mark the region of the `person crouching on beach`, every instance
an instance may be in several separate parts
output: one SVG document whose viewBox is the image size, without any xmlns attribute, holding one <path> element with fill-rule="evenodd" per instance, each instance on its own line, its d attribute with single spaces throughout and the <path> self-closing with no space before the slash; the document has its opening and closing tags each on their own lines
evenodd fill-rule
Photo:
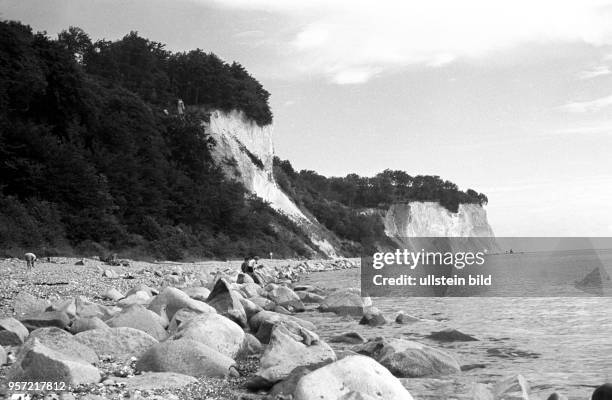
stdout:
<svg viewBox="0 0 612 400">
<path fill-rule="evenodd" d="M 24 256 L 26 262 L 27 272 L 29 272 L 34 268 L 36 259 L 37 259 L 36 255 L 33 253 L 26 253 Z"/>
</svg>

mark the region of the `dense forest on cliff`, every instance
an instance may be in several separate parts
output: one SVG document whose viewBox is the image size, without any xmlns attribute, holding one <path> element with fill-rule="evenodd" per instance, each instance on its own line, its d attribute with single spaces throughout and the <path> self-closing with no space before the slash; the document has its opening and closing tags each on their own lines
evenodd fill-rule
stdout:
<svg viewBox="0 0 612 400">
<path fill-rule="evenodd" d="M 0 256 L 17 256 L 27 249 L 45 257 L 60 254 L 104 255 L 114 250 L 126 256 L 169 259 L 234 257 L 272 252 L 277 256 L 312 256 L 314 245 L 300 227 L 246 191 L 241 184 L 226 178 L 211 156 L 215 144 L 200 123 L 205 116 L 188 110 L 191 104 L 197 109 L 241 110 L 247 117 L 261 125 L 272 123 L 268 91 L 237 62 L 228 64 L 215 55 L 201 50 L 174 53 L 134 32 L 117 41 L 93 40 L 82 30 L 71 27 L 53 39 L 17 22 L 0 22 Z M 385 171 L 371 178 L 349 175 L 343 178 L 326 178 L 311 170 L 295 171 L 289 161 L 275 160 L 274 171 L 279 185 L 298 204 L 341 239 L 344 253 L 356 255 L 375 248 L 386 239 L 380 217 L 363 209 L 382 207 L 396 201 L 423 200 L 436 201 L 454 212 L 460 203 L 486 203 L 486 197 L 473 191 L 461 192 L 454 184 L 434 176 L 410 176 L 401 171 Z M 188 112 L 178 116 L 177 99 L 185 102 Z"/>
<path fill-rule="evenodd" d="M 108 250 L 123 251 L 126 255 L 178 259 L 186 257 L 225 257 L 272 251 L 281 256 L 308 255 L 309 239 L 288 219 L 276 213 L 259 199 L 248 195 L 240 184 L 227 180 L 212 161 L 210 151 L 214 144 L 196 119 L 176 116 L 176 99 L 182 97 L 187 104 L 197 103 L 220 109 L 241 109 L 251 118 L 263 124 L 271 122 L 267 91 L 238 64 L 226 64 L 214 55 L 197 50 L 187 53 L 169 53 L 162 46 L 132 33 L 115 42 L 99 41 L 93 43 L 83 31 L 73 28 L 53 40 L 16 22 L 2 22 L 0 29 L 0 247 L 5 255 L 18 255 L 25 249 L 36 251 L 42 256 L 70 252 L 101 255 Z"/>
<path fill-rule="evenodd" d="M 417 201 L 436 201 L 452 212 L 457 212 L 460 204 L 487 204 L 487 196 L 470 189 L 463 193 L 453 182 L 443 180 L 437 176 L 411 176 L 403 171 L 386 170 L 372 177 L 362 177 L 356 174 L 350 174 L 345 177 L 326 177 L 310 170 L 295 171 L 289 160 L 274 158 L 274 173 L 279 186 L 301 207 L 307 209 L 324 225 L 339 237 L 358 243 L 363 251 L 369 252 L 379 244 L 384 234 L 384 227 L 378 213 L 367 212 L 371 209 L 386 209 L 391 203 Z"/>
</svg>

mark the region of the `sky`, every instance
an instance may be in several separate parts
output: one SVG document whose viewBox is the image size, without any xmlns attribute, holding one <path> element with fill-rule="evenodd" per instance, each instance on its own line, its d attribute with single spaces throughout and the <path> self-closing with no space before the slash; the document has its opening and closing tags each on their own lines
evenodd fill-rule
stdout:
<svg viewBox="0 0 612 400">
<path fill-rule="evenodd" d="M 489 202 L 486 208 L 494 232 L 499 236 L 612 236 L 612 0 L 516 0 L 510 1 L 480 0 L 376 0 L 0 0 L 0 18 L 22 21 L 53 36 L 70 25 L 83 28 L 93 39 L 117 39 L 133 30 L 176 51 L 198 48 L 214 52 L 226 61 L 239 61 L 271 92 L 276 154 L 291 161 L 296 169 L 312 169 L 324 175 L 343 176 L 351 172 L 370 176 L 387 168 L 405 170 L 411 175 L 432 174 L 487 194 Z"/>
</svg>

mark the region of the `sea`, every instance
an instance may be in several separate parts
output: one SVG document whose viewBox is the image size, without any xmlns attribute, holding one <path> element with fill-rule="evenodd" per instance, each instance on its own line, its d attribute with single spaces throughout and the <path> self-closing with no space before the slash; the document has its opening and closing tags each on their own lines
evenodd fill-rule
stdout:
<svg viewBox="0 0 612 400">
<path fill-rule="evenodd" d="M 503 287 L 503 294 L 499 296 L 457 297 L 372 297 L 373 304 L 383 312 L 388 322 L 380 327 L 359 326 L 358 319 L 310 310 L 300 316 L 315 323 L 324 340 L 335 335 L 351 331 L 360 332 L 365 338 L 394 337 L 417 341 L 452 353 L 469 370 L 454 375 L 437 377 L 400 379 L 416 399 L 471 399 L 475 383 L 491 385 L 509 376 L 521 374 L 530 382 L 532 395 L 545 400 L 552 392 L 559 392 L 571 399 L 589 399 L 594 388 L 606 382 L 612 382 L 612 297 L 580 290 L 575 280 L 565 279 L 541 280 L 541 298 L 533 289 L 525 290 L 524 286 L 535 286 L 527 271 L 537 271 L 540 265 L 556 264 L 560 275 L 577 275 L 567 271 L 580 269 L 588 272 L 592 265 L 612 267 L 612 250 L 580 251 L 569 251 L 497 255 L 495 266 L 520 266 L 526 269 L 493 276 L 509 280 L 506 285 L 498 281 L 498 287 Z M 302 278 L 300 283 L 313 285 L 328 289 L 361 288 L 361 271 L 357 269 L 313 273 Z M 478 341 L 466 342 L 440 343 L 426 338 L 430 333 L 449 327 L 478 338 Z M 422 321 L 400 326 L 393 321 L 400 310 Z M 333 345 L 336 351 L 350 350 L 351 344 Z M 522 257 L 521 263 L 517 263 L 517 257 Z M 524 275 L 525 285 L 520 285 Z"/>
</svg>

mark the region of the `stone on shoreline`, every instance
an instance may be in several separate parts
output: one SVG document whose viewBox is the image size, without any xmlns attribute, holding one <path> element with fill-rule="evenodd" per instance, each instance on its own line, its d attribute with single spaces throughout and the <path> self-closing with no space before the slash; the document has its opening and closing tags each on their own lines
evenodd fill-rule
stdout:
<svg viewBox="0 0 612 400">
<path fill-rule="evenodd" d="M 361 317 L 368 308 L 372 306 L 371 299 L 368 297 L 362 298 L 358 290 L 354 289 L 345 289 L 343 290 L 339 290 L 328 295 L 319 307 L 319 310 L 323 312 L 332 312 L 341 315 L 351 315 Z"/>
<path fill-rule="evenodd" d="M 385 325 L 387 321 L 382 313 L 379 309 L 375 307 L 371 307 L 368 311 L 365 312 L 359 323 L 359 324 L 364 325 L 372 326 L 373 327 Z"/>
<path fill-rule="evenodd" d="M 360 393 L 363 398 L 372 398 L 382 400 L 412 400 L 412 396 L 402 385 L 400 381 L 391 374 L 388 370 L 371 358 L 363 356 L 350 356 L 320 368 L 306 375 L 299 380 L 294 393 L 294 400 L 335 400 L 352 398 L 342 396 L 354 396 Z"/>
<path fill-rule="evenodd" d="M 419 318 L 405 314 L 403 311 L 400 311 L 396 317 L 395 322 L 399 324 L 406 324 L 410 323 L 419 322 L 420 320 Z"/>
<path fill-rule="evenodd" d="M 262 353 L 263 347 L 260 341 L 253 335 L 249 333 L 245 333 L 245 337 L 238 353 L 235 358 L 237 359 L 241 357 L 245 357 Z"/>
<path fill-rule="evenodd" d="M 250 299 L 255 297 L 259 297 L 263 298 L 263 295 L 264 297 L 266 293 L 265 291 L 262 287 L 257 284 L 253 283 L 246 283 L 241 285 L 239 290 L 242 295 L 246 298 Z"/>
<path fill-rule="evenodd" d="M 460 367 L 456 359 L 446 352 L 412 341 L 401 339 L 386 339 L 378 337 L 352 349 L 357 352 L 371 357 L 388 369 L 394 376 L 405 378 L 414 378 L 434 375 L 435 376 L 460 372 Z"/>
<path fill-rule="evenodd" d="M 303 310 L 305 309 L 304 305 L 297 294 L 292 290 L 287 287 L 283 286 L 276 286 L 267 292 L 267 297 L 278 305 L 285 308 L 289 310 L 293 310 L 297 312 L 305 311 Z"/>
<path fill-rule="evenodd" d="M 166 317 L 171 320 L 175 313 L 180 309 L 185 308 L 193 310 L 200 313 L 216 313 L 215 309 L 209 305 L 203 302 L 195 300 L 190 297 L 184 292 L 177 288 L 167 287 L 155 297 L 153 299 L 149 304 L 148 308 L 156 313 L 161 315 L 161 311 L 165 309 Z"/>
<path fill-rule="evenodd" d="M 190 297 L 195 300 L 205 302 L 210 294 L 211 291 L 208 288 L 204 287 L 188 287 L 181 290 L 183 291 Z"/>
<path fill-rule="evenodd" d="M 131 296 L 132 295 L 140 291 L 143 291 L 147 293 L 151 298 L 159 294 L 159 291 L 155 289 L 143 284 L 140 284 L 133 287 L 127 292 L 126 291 L 125 297 Z"/>
<path fill-rule="evenodd" d="M 87 331 L 87 330 L 100 329 L 109 329 L 109 326 L 103 321 L 97 317 L 90 317 L 86 318 L 76 317 L 71 323 L 69 329 L 72 334 L 75 334 Z"/>
<path fill-rule="evenodd" d="M 312 323 L 290 315 L 279 314 L 271 311 L 261 311 L 252 317 L 248 322 L 252 332 L 256 332 L 255 336 L 263 343 L 268 343 L 271 332 L 271 327 L 277 324 L 285 321 L 296 324 L 300 327 L 310 331 L 315 331 L 316 329 Z"/>
<path fill-rule="evenodd" d="M 52 304 L 47 300 L 38 298 L 29 293 L 25 292 L 19 292 L 15 298 L 13 303 L 13 307 L 14 311 L 18 318 L 20 318 L 25 315 L 37 314 L 45 311 Z"/>
<path fill-rule="evenodd" d="M 197 379 L 192 376 L 173 372 L 147 372 L 128 378 L 114 378 L 116 383 L 125 385 L 125 389 L 132 390 L 164 390 L 181 388 L 191 384 L 198 383 Z"/>
<path fill-rule="evenodd" d="M 241 273 L 240 272 L 237 276 L 236 282 L 239 284 L 251 283 L 255 283 L 252 277 L 247 274 Z"/>
<path fill-rule="evenodd" d="M 251 300 L 244 298 L 241 297 L 239 300 L 245 311 L 248 320 L 253 316 L 261 311 L 263 311 L 263 308 L 256 304 L 251 301 Z"/>
<path fill-rule="evenodd" d="M 47 347 L 40 343 L 39 339 L 35 339 L 23 347 L 16 362 L 7 374 L 7 381 L 31 381 L 38 382 L 42 381 L 53 382 L 64 382 L 68 385 L 74 385 L 96 383 L 100 380 L 100 374 L 97 368 L 85 361 L 76 357 L 72 357 Z"/>
<path fill-rule="evenodd" d="M 367 340 L 360 334 L 356 332 L 349 332 L 343 334 L 332 337 L 329 341 L 333 343 L 343 343 L 358 344 L 362 344 L 366 342 Z"/>
<path fill-rule="evenodd" d="M 151 301 L 151 296 L 144 291 L 137 291 L 136 293 L 132 294 L 121 299 L 116 303 L 117 306 L 123 308 L 128 307 L 132 305 L 148 305 Z"/>
<path fill-rule="evenodd" d="M 436 332 L 432 332 L 430 335 L 426 336 L 426 338 L 442 342 L 465 341 L 478 341 L 478 339 L 472 336 L 463 333 L 455 329 L 448 328 L 441 331 Z"/>
<path fill-rule="evenodd" d="M 67 328 L 70 323 L 70 319 L 66 313 L 61 311 L 47 311 L 41 313 L 27 316 L 21 319 L 21 323 L 30 331 L 40 328 L 47 327 L 57 327 L 61 329 Z"/>
<path fill-rule="evenodd" d="M 319 294 L 313 293 L 306 291 L 297 291 L 295 292 L 302 301 L 304 303 L 320 303 L 324 302 L 325 298 Z"/>
<path fill-rule="evenodd" d="M 164 342 L 156 344 L 146 351 L 139 359 L 136 365 L 136 369 L 140 371 L 163 372 L 173 372 L 198 377 L 204 376 L 209 377 L 227 377 L 230 373 L 230 368 L 235 365 L 234 360 L 220 353 L 201 343 L 188 339 L 181 339 L 177 340 L 168 340 Z"/>
<path fill-rule="evenodd" d="M 510 376 L 496 383 L 493 388 L 492 392 L 495 399 L 529 400 L 530 390 L 530 386 L 527 380 L 522 375 L 518 374 L 516 375 Z"/>
<path fill-rule="evenodd" d="M 120 277 L 120 275 L 118 273 L 111 269 L 107 269 L 103 271 L 102 276 L 107 278 L 114 279 L 119 279 Z"/>
<path fill-rule="evenodd" d="M 125 308 L 118 314 L 106 322 L 108 326 L 113 328 L 124 327 L 128 327 L 141 330 L 147 333 L 159 341 L 166 339 L 167 333 L 159 320 L 159 315 L 157 320 L 151 311 L 146 309 L 142 305 L 134 304 Z"/>
<path fill-rule="evenodd" d="M 78 358 L 93 364 L 97 363 L 99 360 L 98 356 L 94 350 L 75 339 L 72 334 L 64 330 L 54 327 L 35 329 L 30 335 L 26 343 L 26 346 L 30 341 L 37 340 L 43 345 L 51 349 L 73 358 Z"/>
<path fill-rule="evenodd" d="M 290 375 L 291 371 L 298 367 L 319 366 L 336 360 L 336 355 L 329 345 L 322 341 L 311 342 L 308 345 L 298 340 L 301 339 L 281 325 L 274 327 L 271 335 L 269 344 L 266 348 L 260 360 L 260 368 L 252 382 L 259 382 L 261 388 L 269 388 L 275 383 L 284 379 Z"/>
<path fill-rule="evenodd" d="M 177 311 L 170 322 L 168 328 L 168 333 L 171 334 L 175 333 L 182 324 L 192 319 L 201 314 L 193 310 L 186 308 Z"/>
<path fill-rule="evenodd" d="M 240 294 L 237 292 L 231 289 L 231 285 L 225 278 L 221 278 L 216 283 L 208 298 L 207 303 L 212 307 L 220 314 L 230 319 L 238 324 L 242 328 L 247 327 L 247 318 L 246 313 L 240 301 Z"/>
<path fill-rule="evenodd" d="M 0 345 L 5 346 L 15 346 L 22 345 L 25 341 L 29 334 L 28 329 L 20 322 L 14 318 L 9 317 L 7 318 L 0 319 Z"/>
<path fill-rule="evenodd" d="M 116 289 L 111 287 L 107 290 L 106 290 L 102 296 L 103 299 L 105 299 L 113 301 L 117 301 L 123 298 L 124 296 L 123 294 Z"/>
<path fill-rule="evenodd" d="M 264 310 L 268 311 L 272 311 L 276 308 L 276 304 L 272 301 L 266 298 L 260 296 L 256 296 L 254 297 L 250 297 L 249 300 Z"/>
<path fill-rule="evenodd" d="M 234 358 L 241 348 L 245 337 L 243 330 L 234 322 L 229 319 L 218 314 L 201 314 L 181 324 L 173 335 L 169 340 L 175 340 L 188 339 L 203 344 L 216 351 L 230 358 Z"/>
<path fill-rule="evenodd" d="M 109 355 L 118 360 L 127 360 L 133 357 L 138 357 L 153 345 L 159 343 L 156 339 L 143 331 L 127 327 L 118 327 L 120 328 L 97 329 L 85 331 L 74 336 L 78 341 L 88 346 L 94 350 L 98 356 Z"/>
</svg>

